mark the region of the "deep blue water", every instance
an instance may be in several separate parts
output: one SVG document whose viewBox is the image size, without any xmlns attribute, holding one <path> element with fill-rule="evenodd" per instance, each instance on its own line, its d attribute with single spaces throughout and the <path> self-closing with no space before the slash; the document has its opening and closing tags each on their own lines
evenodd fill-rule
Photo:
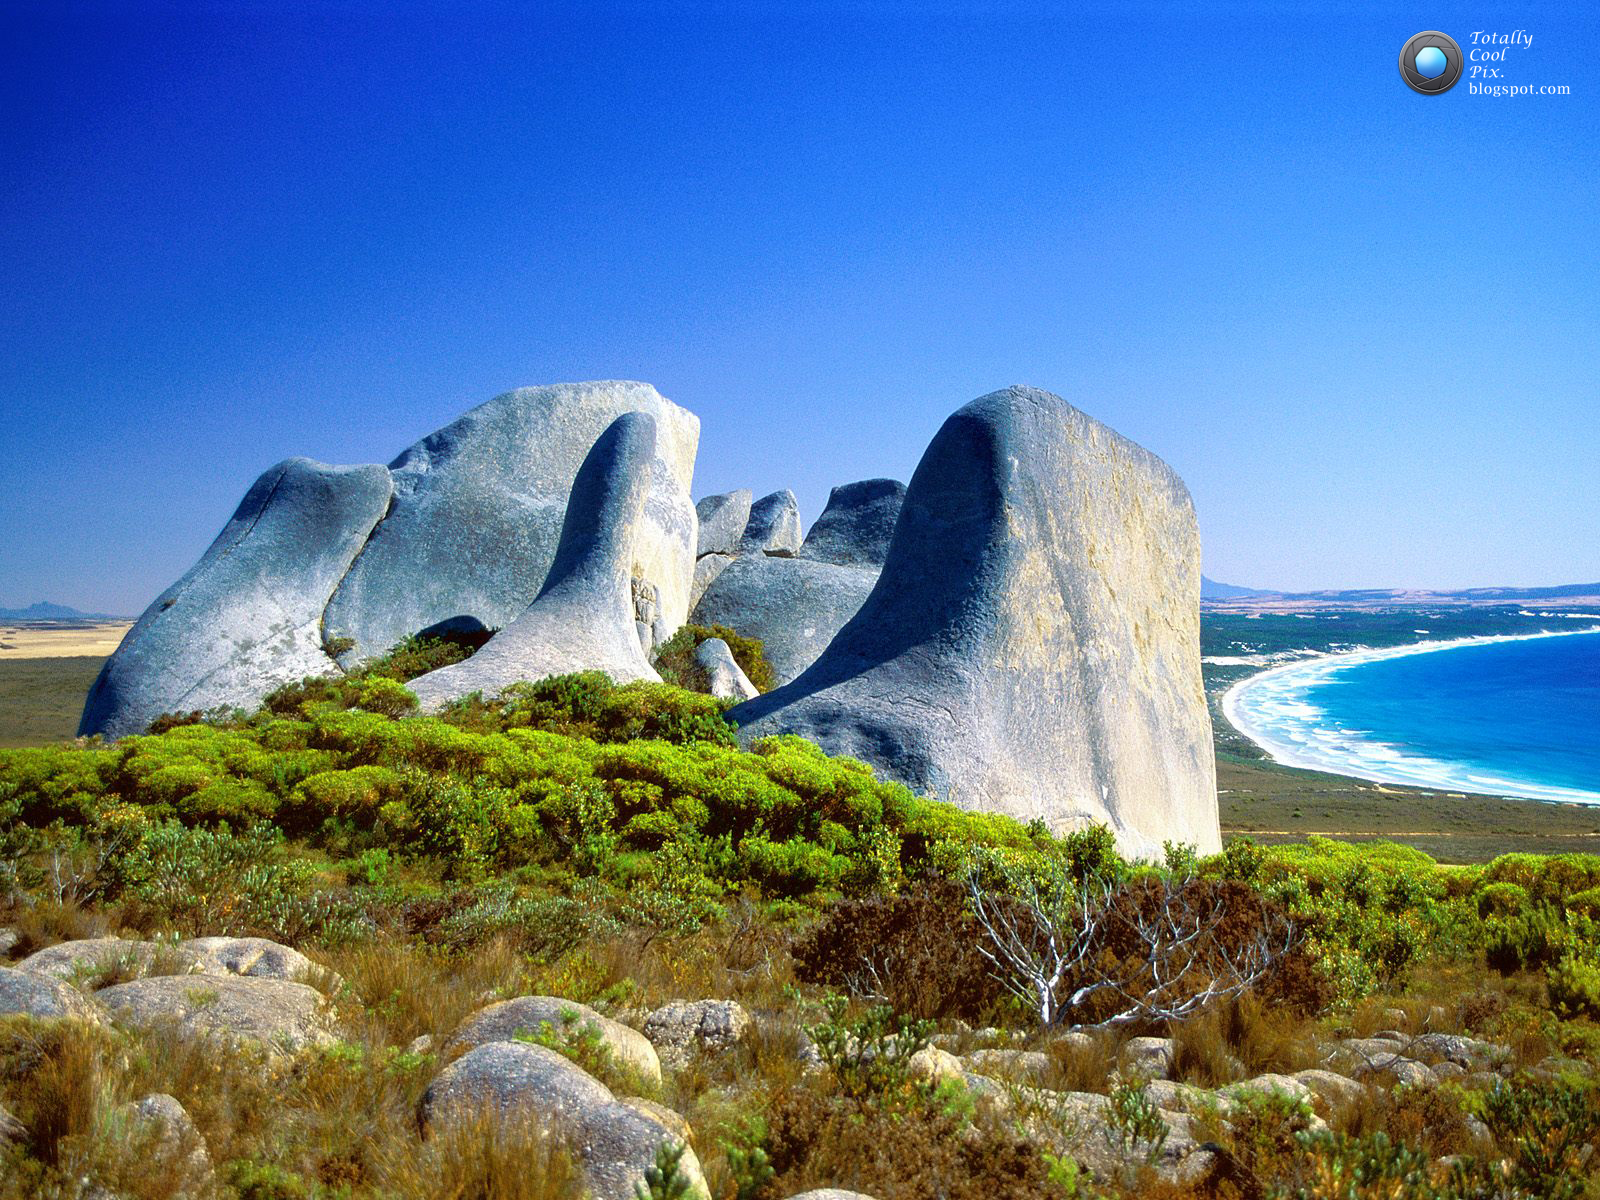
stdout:
<svg viewBox="0 0 1600 1200">
<path fill-rule="evenodd" d="M 1373 779 L 1449 789 L 1600 803 L 1600 632 L 1562 636 L 1460 644 L 1420 652 L 1415 648 L 1321 659 L 1273 671 L 1246 681 L 1228 698 L 1229 717 L 1280 761 Z"/>
</svg>

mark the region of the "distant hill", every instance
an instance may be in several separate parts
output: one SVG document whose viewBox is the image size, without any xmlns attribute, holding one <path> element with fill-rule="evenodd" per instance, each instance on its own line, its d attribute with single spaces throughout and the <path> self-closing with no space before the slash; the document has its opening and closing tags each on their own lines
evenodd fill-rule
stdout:
<svg viewBox="0 0 1600 1200">
<path fill-rule="evenodd" d="M 41 601 L 20 609 L 0 608 L 0 620 L 17 621 L 101 620 L 123 619 L 110 614 L 83 612 L 72 607 Z"/>
<path fill-rule="evenodd" d="M 1202 575 L 1201 586 L 1201 599 L 1226 599 L 1273 594 L 1275 593 L 1214 581 Z"/>
<path fill-rule="evenodd" d="M 1575 606 L 1592 611 L 1591 606 L 1600 605 L 1600 582 L 1535 588 L 1499 587 L 1446 590 L 1408 589 L 1356 589 L 1291 592 L 1256 591 L 1203 581 L 1202 600 L 1213 608 L 1270 611 L 1312 610 L 1322 608 L 1384 609 L 1398 607 L 1438 606 L 1449 607 L 1539 604 L 1559 610 Z"/>
</svg>

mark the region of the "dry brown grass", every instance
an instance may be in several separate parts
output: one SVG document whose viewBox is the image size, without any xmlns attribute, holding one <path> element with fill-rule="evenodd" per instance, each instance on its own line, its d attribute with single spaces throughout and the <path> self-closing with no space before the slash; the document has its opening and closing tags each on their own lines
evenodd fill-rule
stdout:
<svg viewBox="0 0 1600 1200">
<path fill-rule="evenodd" d="M 1169 1033 L 1174 1043 L 1173 1078 L 1202 1087 L 1213 1088 L 1265 1073 L 1289 1074 L 1319 1065 L 1315 1049 L 1316 1024 L 1281 1006 L 1269 1006 L 1248 994 L 1217 1004 L 1197 1016 L 1171 1026 Z"/>
</svg>

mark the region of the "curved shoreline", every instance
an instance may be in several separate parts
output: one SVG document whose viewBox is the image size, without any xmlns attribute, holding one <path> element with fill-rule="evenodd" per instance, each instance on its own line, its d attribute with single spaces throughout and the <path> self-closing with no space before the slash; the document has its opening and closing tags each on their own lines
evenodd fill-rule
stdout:
<svg viewBox="0 0 1600 1200">
<path fill-rule="evenodd" d="M 1438 760 L 1400 751 L 1380 741 L 1316 725 L 1314 717 L 1323 715 L 1304 698 L 1304 690 L 1342 672 L 1376 661 L 1505 642 L 1600 634 L 1600 625 L 1580 629 L 1464 638 L 1317 656 L 1271 668 L 1232 684 L 1221 699 L 1222 714 L 1237 731 L 1260 747 L 1278 764 L 1384 783 L 1446 791 L 1505 796 L 1542 801 L 1600 805 L 1600 792 L 1494 776 L 1471 764 Z M 1282 686 L 1281 700 L 1311 719 L 1294 733 L 1286 733 L 1282 724 L 1246 710 L 1249 691 Z"/>
</svg>

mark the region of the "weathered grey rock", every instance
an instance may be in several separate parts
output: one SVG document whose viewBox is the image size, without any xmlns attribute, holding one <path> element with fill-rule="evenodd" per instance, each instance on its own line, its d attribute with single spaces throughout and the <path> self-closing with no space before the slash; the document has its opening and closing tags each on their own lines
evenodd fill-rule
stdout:
<svg viewBox="0 0 1600 1200">
<path fill-rule="evenodd" d="M 586 1030 L 597 1032 L 602 1043 L 618 1063 L 634 1071 L 648 1082 L 659 1084 L 661 1080 L 661 1065 L 656 1049 L 645 1035 L 600 1014 L 588 1006 L 564 998 L 545 996 L 524 996 L 491 1004 L 470 1016 L 445 1044 L 445 1054 L 461 1047 L 474 1047 L 490 1043 L 514 1041 L 518 1033 L 533 1034 L 541 1025 L 549 1026 L 556 1035 L 576 1037 Z"/>
<path fill-rule="evenodd" d="M 1161 1110 L 1159 1114 L 1168 1131 L 1160 1149 L 1142 1141 L 1128 1147 L 1113 1136 L 1106 1096 L 1090 1093 L 1033 1091 L 1035 1109 L 1054 1114 L 1054 1120 L 1044 1121 L 1032 1116 L 1022 1122 L 1028 1136 L 1056 1154 L 1068 1154 L 1100 1178 L 1113 1179 L 1135 1174 L 1148 1163 L 1159 1179 L 1171 1183 L 1190 1182 L 1197 1167 L 1198 1145 L 1192 1120 L 1187 1113 Z"/>
<path fill-rule="evenodd" d="M 209 975 L 228 975 L 311 983 L 324 980 L 337 981 L 337 975 L 308 958 L 298 950 L 266 938 L 214 936 L 188 939 L 178 944 L 178 952 L 195 956 L 192 970 Z"/>
<path fill-rule="evenodd" d="M 1120 1054 L 1120 1065 L 1124 1073 L 1149 1079 L 1168 1078 L 1171 1070 L 1174 1051 L 1172 1039 L 1161 1037 L 1137 1037 L 1129 1040 L 1124 1046 Z"/>
<path fill-rule="evenodd" d="M 446 1068 L 428 1086 L 418 1112 L 425 1133 L 490 1111 L 501 1123 L 550 1134 L 575 1155 L 594 1200 L 634 1200 L 636 1188 L 662 1141 L 679 1140 L 672 1130 L 633 1106 L 618 1101 L 603 1084 L 557 1053 L 542 1046 L 499 1041 L 478 1045 Z M 686 1150 L 680 1165 L 692 1180 L 692 1195 L 705 1198 L 708 1194 L 694 1150 Z"/>
<path fill-rule="evenodd" d="M 1043 1082 L 1050 1074 L 1052 1065 L 1049 1056 L 1043 1052 L 1001 1049 L 979 1049 L 966 1055 L 964 1060 L 975 1073 L 1009 1079 L 1026 1079 L 1036 1082 Z"/>
<path fill-rule="evenodd" d="M 1158 856 L 1164 839 L 1191 843 L 1207 854 L 1220 849 L 1210 724 L 1199 664 L 1199 537 L 1192 505 L 1184 485 L 1162 461 L 1049 393 L 1018 387 L 984 396 L 948 419 L 929 447 L 911 481 L 882 573 L 862 608 L 801 677 L 730 712 L 745 741 L 776 733 L 798 733 L 833 753 L 859 758 L 924 794 L 1065 828 L 1104 820 L 1128 855 Z M 702 597 L 703 608 L 737 563 Z"/>
<path fill-rule="evenodd" d="M 875 1200 L 875 1198 L 863 1193 L 835 1188 L 823 1188 L 810 1190 L 790 1197 L 789 1200 Z"/>
<path fill-rule="evenodd" d="M 20 934 L 12 927 L 0 927 L 0 956 L 8 956 L 20 939 Z"/>
<path fill-rule="evenodd" d="M 736 560 L 731 556 L 723 554 L 709 554 L 702 557 L 697 561 L 691 591 L 691 614 L 706 591 L 727 566 Z"/>
<path fill-rule="evenodd" d="M 676 1139 L 692 1146 L 694 1139 L 693 1131 L 688 1122 L 682 1115 L 662 1104 L 644 1097 L 632 1096 L 618 1097 L 618 1103 L 625 1105 L 667 1129 Z"/>
<path fill-rule="evenodd" d="M 151 1161 L 154 1168 L 163 1169 L 176 1186 L 173 1196 L 185 1196 L 209 1192 L 214 1178 L 213 1164 L 205 1141 L 189 1114 L 175 1097 L 164 1093 L 154 1093 L 116 1107 L 111 1114 L 112 1129 L 123 1140 L 131 1139 Z"/>
<path fill-rule="evenodd" d="M 749 489 L 739 489 L 732 492 L 708 496 L 699 501 L 696 506 L 699 527 L 698 533 L 697 557 L 703 557 L 709 554 L 732 555 L 737 553 L 750 518 L 753 496 Z"/>
<path fill-rule="evenodd" d="M 144 975 L 155 973 L 180 974 L 192 968 L 196 956 L 174 946 L 143 940 L 114 937 L 101 937 L 66 941 L 38 950 L 15 964 L 17 968 L 65 981 L 81 983 L 91 975 L 116 972 Z"/>
<path fill-rule="evenodd" d="M 665 622 L 675 629 L 687 616 L 697 537 L 695 512 L 689 496 L 699 431 L 698 419 L 641 382 L 600 381 L 521 389 L 496 397 L 410 447 L 391 464 L 395 485 L 394 505 L 333 597 L 325 621 L 329 635 L 355 638 L 347 663 L 384 652 L 404 638 L 424 630 L 504 628 L 518 618 L 541 591 L 556 559 L 568 500 L 579 468 L 601 434 L 625 412 L 643 412 L 654 418 L 658 428 L 656 452 L 648 470 L 642 532 L 633 548 L 632 574 L 658 585 Z"/>
<path fill-rule="evenodd" d="M 748 522 L 739 543 L 738 552 L 742 554 L 764 554 L 784 556 L 794 556 L 800 548 L 802 540 L 802 529 L 797 499 L 792 491 L 786 489 L 765 496 L 751 505 Z"/>
<path fill-rule="evenodd" d="M 889 479 L 871 479 L 833 487 L 826 507 L 809 531 L 798 553 L 799 557 L 841 565 L 882 568 L 907 490 L 903 483 Z"/>
<path fill-rule="evenodd" d="M 962 1080 L 967 1073 L 962 1059 L 936 1045 L 927 1045 L 907 1060 L 907 1071 L 912 1078 L 935 1085 L 946 1082 Z"/>
<path fill-rule="evenodd" d="M 390 473 L 382 466 L 332 466 L 293 457 L 270 469 L 250 488 L 236 512 L 197 564 L 147 609 L 103 667 L 87 699 L 78 732 L 116 737 L 143 731 L 155 717 L 167 712 L 253 706 L 272 689 L 305 676 L 331 673 L 335 666 L 323 649 L 322 615 L 329 599 L 385 511 L 392 492 Z"/>
<path fill-rule="evenodd" d="M 1315 1099 L 1336 1108 L 1363 1102 L 1367 1097 L 1367 1088 L 1357 1081 L 1335 1072 L 1319 1069 L 1309 1069 L 1294 1073 L 1293 1078 L 1306 1085 Z"/>
<path fill-rule="evenodd" d="M 70 985 L 45 975 L 0 966 L 0 1016 L 23 1015 L 39 1018 L 75 1018 L 93 1021 L 98 1019 L 96 1011 L 88 999 Z"/>
<path fill-rule="evenodd" d="M 869 568 L 841 566 L 808 559 L 748 554 L 732 560 L 713 579 L 696 605 L 691 619 L 701 625 L 724 624 L 743 635 L 760 639 L 776 683 L 781 685 L 795 679 L 814 663 L 866 600 L 877 580 L 877 572 Z"/>
<path fill-rule="evenodd" d="M 660 679 L 647 660 L 638 632 L 633 570 L 635 544 L 642 538 L 652 462 L 656 456 L 656 422 L 647 413 L 638 412 L 621 415 L 597 440 L 574 480 L 558 553 L 543 589 L 523 613 L 469 659 L 423 675 L 409 684 L 425 712 L 476 691 L 492 696 L 513 683 L 586 670 L 602 670 L 617 682 Z"/>
<path fill-rule="evenodd" d="M 208 975 L 147 977 L 95 992 L 94 1002 L 117 1018 L 131 1025 L 146 1026 L 173 1022 L 186 1038 L 235 1040 L 259 1043 L 275 1051 L 294 1053 L 307 1046 L 326 1045 L 335 1040 L 331 1009 L 323 996 L 308 985 L 280 980 Z"/>
<path fill-rule="evenodd" d="M 1313 1094 L 1311 1087 L 1306 1081 L 1293 1076 L 1274 1073 L 1266 1073 L 1222 1088 L 1224 1094 L 1237 1099 L 1248 1093 L 1277 1094 L 1295 1101 L 1309 1100 Z"/>
<path fill-rule="evenodd" d="M 751 1017 L 741 1005 L 732 1000 L 702 1000 L 698 1001 L 673 1001 L 651 1012 L 644 1022 L 644 1034 L 652 1044 L 663 1063 L 675 1069 L 685 1067 L 696 1050 L 717 1054 L 744 1040 L 752 1028 Z"/>
<path fill-rule="evenodd" d="M 1509 1047 L 1461 1035 L 1435 1032 L 1420 1034 L 1415 1040 L 1413 1048 L 1470 1070 L 1498 1067 L 1510 1061 L 1513 1053 Z"/>
<path fill-rule="evenodd" d="M 759 695 L 759 691 L 738 665 L 727 642 L 720 638 L 710 638 L 700 643 L 695 652 L 695 662 L 706 674 L 711 695 L 720 699 L 747 700 Z"/>
<path fill-rule="evenodd" d="M 1161 1110 L 1195 1113 L 1202 1112 L 1209 1108 L 1225 1111 L 1233 1104 L 1231 1100 L 1215 1091 L 1189 1084 L 1163 1079 L 1150 1079 L 1142 1090 L 1153 1105 Z"/>
</svg>

